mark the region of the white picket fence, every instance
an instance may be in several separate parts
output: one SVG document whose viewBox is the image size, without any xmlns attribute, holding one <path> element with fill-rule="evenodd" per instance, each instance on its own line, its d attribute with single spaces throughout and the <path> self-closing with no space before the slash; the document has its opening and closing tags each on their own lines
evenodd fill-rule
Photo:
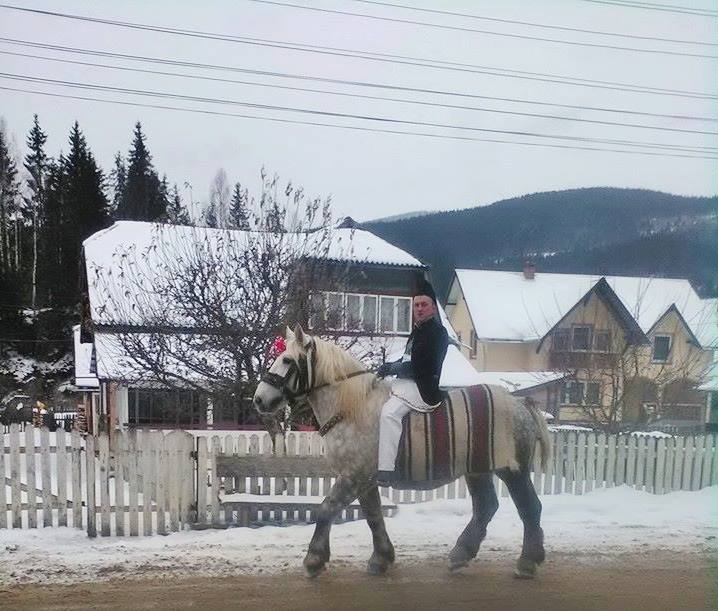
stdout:
<svg viewBox="0 0 718 611">
<path fill-rule="evenodd" d="M 14 425 L 8 434 L 0 434 L 0 511 L 0 528 L 26 528 L 68 526 L 86 529 L 90 536 L 128 535 L 132 536 L 165 533 L 199 525 L 219 527 L 236 522 L 236 515 L 222 506 L 220 493 L 227 490 L 254 498 L 283 496 L 288 501 L 325 496 L 335 479 L 328 477 L 274 477 L 218 478 L 216 467 L 218 456 L 275 456 L 270 437 L 265 433 L 233 432 L 221 435 L 191 434 L 185 431 L 114 431 L 111 444 L 107 435 L 83 438 L 79 433 L 30 428 L 22 432 Z M 552 433 L 553 455 L 545 471 L 536 464 L 532 476 L 538 494 L 584 494 L 598 488 L 626 485 L 652 493 L 661 494 L 677 490 L 696 490 L 718 484 L 718 446 L 714 435 L 666 438 L 559 431 Z M 395 503 L 413 503 L 444 498 L 464 498 L 468 495 L 464 478 L 431 491 L 382 490 L 382 494 Z M 279 456 L 321 456 L 324 452 L 323 440 L 315 433 L 289 433 Z M 278 515 L 259 499 L 250 509 L 249 522 L 274 521 Z M 505 497 L 506 489 L 496 480 L 499 493 Z M 357 519 L 357 512 L 344 518 Z"/>
</svg>

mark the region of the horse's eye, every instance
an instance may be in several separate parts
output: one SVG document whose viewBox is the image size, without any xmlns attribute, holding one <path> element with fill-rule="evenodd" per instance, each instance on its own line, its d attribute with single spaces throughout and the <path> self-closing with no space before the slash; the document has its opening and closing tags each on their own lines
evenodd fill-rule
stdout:
<svg viewBox="0 0 718 611">
<path fill-rule="evenodd" d="M 287 357 L 283 357 L 282 362 L 284 363 L 282 364 L 288 365 L 292 363 L 292 362 L 291 358 Z"/>
</svg>

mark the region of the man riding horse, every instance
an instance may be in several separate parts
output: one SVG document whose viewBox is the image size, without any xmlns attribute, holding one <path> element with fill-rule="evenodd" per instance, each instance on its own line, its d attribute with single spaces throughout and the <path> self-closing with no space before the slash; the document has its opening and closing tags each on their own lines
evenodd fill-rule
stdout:
<svg viewBox="0 0 718 611">
<path fill-rule="evenodd" d="M 412 409 L 421 412 L 431 411 L 441 403 L 442 397 L 439 385 L 442 366 L 449 342 L 448 333 L 440 321 L 434 288 L 428 282 L 422 281 L 413 299 L 414 328 L 409 336 L 402 359 L 381 365 L 377 372 L 378 377 L 397 376 L 391 385 L 391 395 L 381 409 L 378 460 L 377 485 L 389 486 L 396 480 L 395 463 L 402 432 L 402 420 Z"/>
</svg>

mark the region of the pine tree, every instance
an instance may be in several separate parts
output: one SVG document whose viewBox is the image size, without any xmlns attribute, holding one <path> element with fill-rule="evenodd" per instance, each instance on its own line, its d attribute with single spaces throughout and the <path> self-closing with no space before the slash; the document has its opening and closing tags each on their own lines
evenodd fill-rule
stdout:
<svg viewBox="0 0 718 611">
<path fill-rule="evenodd" d="M 140 122 L 136 122 L 133 143 L 128 158 L 125 182 L 115 215 L 116 219 L 152 221 L 161 219 L 166 214 L 167 200 L 167 192 L 163 191 L 162 184 L 152 164 L 152 158 L 147 146 Z"/>
<path fill-rule="evenodd" d="M 104 177 L 87 145 L 86 141 L 76 122 L 71 130 L 69 141 L 70 149 L 66 156 L 60 156 L 58 163 L 53 165 L 48 175 L 47 198 L 45 216 L 42 226 L 42 236 L 44 271 L 44 284 L 49 294 L 49 302 L 57 306 L 73 306 L 78 302 L 77 281 L 80 270 L 80 255 L 83 240 L 108 224 L 108 203 L 104 190 Z"/>
<path fill-rule="evenodd" d="M 17 168 L 9 147 L 8 140 L 4 125 L 0 124 L 0 272 L 6 272 L 13 268 L 13 259 L 11 255 L 10 232 L 13 225 L 16 220 L 15 215 L 19 213 L 18 205 L 19 193 L 19 185 L 17 179 Z"/>
<path fill-rule="evenodd" d="M 234 187 L 229 212 L 229 222 L 232 227 L 242 230 L 249 230 L 248 192 L 247 189 L 242 189 L 241 185 L 238 181 Z"/>
<path fill-rule="evenodd" d="M 27 183 L 29 194 L 24 198 L 31 218 L 32 248 L 32 261 L 30 273 L 31 281 L 31 307 L 36 308 L 37 292 L 38 252 L 38 243 L 39 223 L 45 215 L 46 187 L 48 168 L 50 162 L 44 150 L 47 136 L 40 127 L 37 113 L 35 114 L 32 127 L 28 135 L 26 144 L 29 151 L 25 158 L 24 166 L 28 174 Z"/>
<path fill-rule="evenodd" d="M 168 223 L 178 225 L 191 225 L 189 214 L 182 202 L 177 185 L 175 184 L 171 190 L 166 215 L 166 219 Z"/>
<path fill-rule="evenodd" d="M 125 191 L 126 186 L 127 172 L 124 160 L 119 152 L 117 152 L 114 159 L 114 167 L 110 175 L 113 195 L 111 205 L 111 214 L 113 218 L 117 218 L 116 215 L 119 208 L 122 197 Z"/>
<path fill-rule="evenodd" d="M 210 201 L 206 208 L 205 208 L 203 216 L 204 222 L 207 227 L 214 228 L 218 228 L 218 222 L 216 208 L 214 203 Z"/>
</svg>

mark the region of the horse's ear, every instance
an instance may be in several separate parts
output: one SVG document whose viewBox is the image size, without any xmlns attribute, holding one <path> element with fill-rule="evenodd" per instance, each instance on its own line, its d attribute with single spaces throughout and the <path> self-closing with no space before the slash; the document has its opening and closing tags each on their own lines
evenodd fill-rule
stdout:
<svg viewBox="0 0 718 611">
<path fill-rule="evenodd" d="M 293 331 L 287 325 L 285 333 L 285 338 L 287 341 L 291 341 L 295 339 L 295 335 Z"/>
<path fill-rule="evenodd" d="M 300 324 L 295 325 L 294 333 L 297 341 L 303 348 L 308 350 L 312 343 L 313 339 L 309 334 L 305 333 L 303 329 Z"/>
<path fill-rule="evenodd" d="M 299 323 L 296 323 L 294 330 L 294 335 L 296 340 L 302 347 L 305 343 L 306 338 L 303 329 Z"/>
</svg>

